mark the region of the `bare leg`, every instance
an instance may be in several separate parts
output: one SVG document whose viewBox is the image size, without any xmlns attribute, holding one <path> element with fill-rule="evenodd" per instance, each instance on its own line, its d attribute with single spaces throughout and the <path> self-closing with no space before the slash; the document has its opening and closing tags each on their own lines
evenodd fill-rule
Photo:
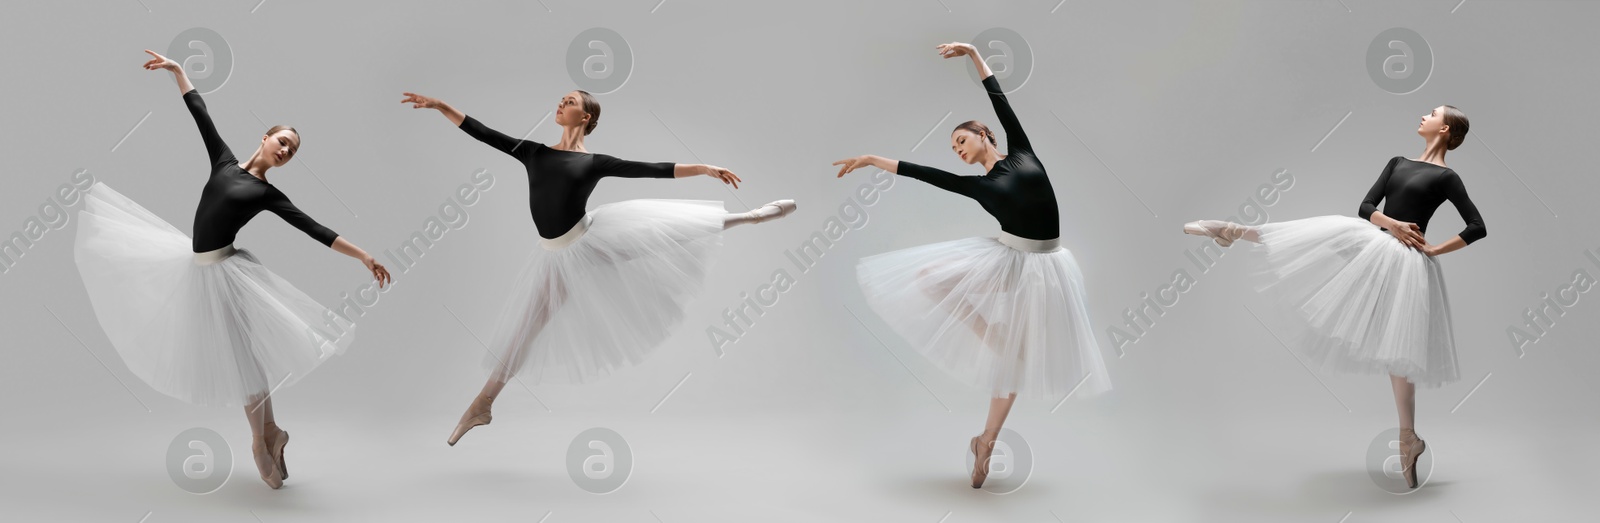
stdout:
<svg viewBox="0 0 1600 523">
<path fill-rule="evenodd" d="M 786 216 L 794 211 L 797 207 L 793 200 L 779 200 L 764 205 L 756 209 L 742 213 L 730 213 L 724 216 L 723 228 L 727 229 L 737 225 L 759 223 Z"/>
<path fill-rule="evenodd" d="M 1403 430 L 1414 430 L 1415 389 L 1415 385 L 1402 376 L 1391 375 L 1391 381 L 1399 417 L 1399 427 Z"/>
<path fill-rule="evenodd" d="M 1399 417 L 1400 429 L 1399 443 L 1404 477 L 1411 488 L 1419 486 L 1415 464 L 1426 447 L 1425 442 L 1416 436 L 1414 428 L 1415 384 L 1401 376 L 1391 375 L 1391 381 Z"/>
<path fill-rule="evenodd" d="M 987 443 L 996 439 L 1016 399 L 1016 394 L 1012 393 L 1007 398 L 991 398 L 991 406 L 987 422 L 984 431 L 980 437 L 980 441 Z"/>
<path fill-rule="evenodd" d="M 467 410 L 463 414 L 447 442 L 451 447 L 470 429 L 479 425 L 488 425 L 492 420 L 492 404 L 509 380 L 513 378 L 520 362 L 514 361 L 512 354 L 508 353 L 501 357 L 499 363 Z M 529 317 L 530 329 L 529 340 L 533 340 L 548 323 L 556 310 L 566 299 L 566 292 L 559 278 L 551 274 L 549 287 L 554 291 L 554 298 L 543 305 Z"/>
</svg>

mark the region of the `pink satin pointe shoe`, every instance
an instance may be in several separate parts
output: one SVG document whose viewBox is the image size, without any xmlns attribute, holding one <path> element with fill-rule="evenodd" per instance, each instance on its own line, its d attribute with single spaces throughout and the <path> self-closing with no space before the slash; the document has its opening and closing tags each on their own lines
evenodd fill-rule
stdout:
<svg viewBox="0 0 1600 523">
<path fill-rule="evenodd" d="M 1422 454 L 1426 449 L 1425 441 L 1417 437 L 1413 429 L 1401 429 L 1400 439 L 1399 437 L 1402 466 L 1402 472 L 1409 488 L 1415 488 L 1419 487 L 1416 464 Z"/>
<path fill-rule="evenodd" d="M 797 205 L 795 201 L 791 199 L 784 199 L 768 203 L 747 213 L 754 218 L 751 223 L 761 223 L 786 216 L 792 213 L 797 209 Z"/>
<path fill-rule="evenodd" d="M 973 437 L 970 441 L 970 451 L 974 454 L 975 460 L 971 478 L 971 484 L 974 489 L 981 488 L 986 478 L 989 471 L 990 461 L 995 443 L 996 442 L 992 440 L 985 444 L 980 440 L 981 436 L 977 437 Z"/>
<path fill-rule="evenodd" d="M 476 426 L 490 424 L 492 417 L 491 410 L 493 399 L 480 394 L 474 401 L 458 423 L 447 442 L 450 446 L 454 446 L 459 439 L 469 430 Z"/>
<path fill-rule="evenodd" d="M 1184 232 L 1188 234 L 1211 237 L 1219 246 L 1228 247 L 1235 241 L 1243 237 L 1248 230 L 1245 226 L 1230 222 L 1215 220 L 1200 220 L 1184 224 Z"/>
</svg>

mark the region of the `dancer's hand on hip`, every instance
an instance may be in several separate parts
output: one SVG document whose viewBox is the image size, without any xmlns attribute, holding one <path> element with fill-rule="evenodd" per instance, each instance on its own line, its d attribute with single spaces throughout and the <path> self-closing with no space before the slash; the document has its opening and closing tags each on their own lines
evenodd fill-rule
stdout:
<svg viewBox="0 0 1600 523">
<path fill-rule="evenodd" d="M 1422 250 L 1427 244 L 1426 240 L 1423 236 L 1418 225 L 1414 223 L 1394 220 L 1387 229 L 1389 233 L 1395 237 L 1407 246 L 1415 249 Z"/>
</svg>

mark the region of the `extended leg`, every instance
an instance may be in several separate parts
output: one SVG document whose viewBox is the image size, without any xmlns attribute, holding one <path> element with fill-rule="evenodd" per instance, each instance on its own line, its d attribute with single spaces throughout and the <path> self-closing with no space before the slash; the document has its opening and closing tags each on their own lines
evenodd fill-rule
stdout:
<svg viewBox="0 0 1600 523">
<path fill-rule="evenodd" d="M 1242 239 L 1260 244 L 1259 228 L 1230 222 L 1217 220 L 1201 220 L 1185 224 L 1184 233 L 1210 237 L 1220 245 L 1225 247 L 1231 245 L 1235 240 Z"/>
<path fill-rule="evenodd" d="M 724 216 L 724 230 L 737 225 L 759 223 L 786 216 L 798 208 L 793 200 L 784 199 L 772 202 L 750 211 L 742 213 L 730 213 Z"/>
<path fill-rule="evenodd" d="M 514 378 L 515 373 L 521 366 L 514 347 L 509 349 L 499 357 L 499 362 L 478 395 L 462 416 L 447 442 L 451 447 L 470 429 L 477 426 L 490 424 L 492 417 L 491 409 L 493 403 L 508 381 Z M 525 345 L 537 336 L 549 322 L 556 310 L 566 300 L 566 291 L 558 275 L 549 274 L 547 287 L 553 292 L 550 299 L 539 305 L 525 318 L 528 323 L 528 339 L 517 345 Z"/>
</svg>

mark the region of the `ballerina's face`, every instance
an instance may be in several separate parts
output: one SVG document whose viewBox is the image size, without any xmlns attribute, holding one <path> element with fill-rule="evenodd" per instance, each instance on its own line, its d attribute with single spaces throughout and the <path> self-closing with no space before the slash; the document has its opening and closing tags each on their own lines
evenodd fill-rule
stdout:
<svg viewBox="0 0 1600 523">
<path fill-rule="evenodd" d="M 288 129 L 283 129 L 264 136 L 260 146 L 262 154 L 270 163 L 270 167 L 278 167 L 283 165 L 293 158 L 300 145 L 300 137 L 296 132 Z"/>
<path fill-rule="evenodd" d="M 979 154 L 989 143 L 983 137 L 969 130 L 957 128 L 951 135 L 951 148 L 961 159 L 964 163 L 971 164 L 978 162 Z"/>
<path fill-rule="evenodd" d="M 1437 136 L 1442 139 L 1448 137 L 1448 127 L 1444 121 L 1444 116 L 1447 108 L 1442 105 L 1433 109 L 1429 114 L 1422 116 L 1417 132 L 1421 136 L 1425 138 L 1431 138 Z"/>
<path fill-rule="evenodd" d="M 581 128 L 586 125 L 586 119 L 589 115 L 584 111 L 581 95 L 576 90 L 565 95 L 558 104 L 556 115 L 556 123 L 564 127 L 571 127 L 576 126 Z"/>
</svg>

